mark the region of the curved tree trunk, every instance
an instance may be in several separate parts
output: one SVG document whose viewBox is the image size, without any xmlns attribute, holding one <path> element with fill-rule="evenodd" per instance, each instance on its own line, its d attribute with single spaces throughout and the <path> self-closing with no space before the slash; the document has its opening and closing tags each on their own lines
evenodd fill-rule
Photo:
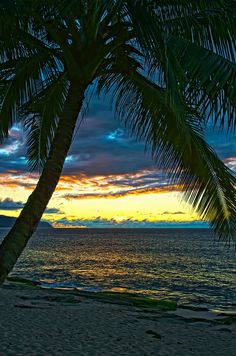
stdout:
<svg viewBox="0 0 236 356">
<path fill-rule="evenodd" d="M 0 247 L 0 284 L 3 283 L 9 273 L 13 268 L 18 258 L 21 254 L 30 238 L 36 229 L 39 222 L 56 187 L 60 177 L 67 154 L 70 147 L 76 123 L 77 117 L 82 105 L 84 97 L 84 90 L 80 87 L 78 90 L 78 85 L 74 86 L 71 84 L 67 101 L 66 100 L 64 111 L 60 120 L 58 126 L 51 148 L 50 153 L 37 185 L 34 191 L 29 197 L 16 222 L 3 241 Z"/>
</svg>

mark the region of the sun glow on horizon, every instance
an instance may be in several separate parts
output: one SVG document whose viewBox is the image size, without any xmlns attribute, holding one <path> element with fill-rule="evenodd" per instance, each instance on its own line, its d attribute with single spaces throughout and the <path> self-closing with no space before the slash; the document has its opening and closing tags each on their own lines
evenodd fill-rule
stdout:
<svg viewBox="0 0 236 356">
<path fill-rule="evenodd" d="M 143 227 L 149 224 L 154 224 L 160 222 L 189 222 L 199 220 L 198 216 L 191 209 L 186 203 L 181 203 L 181 193 L 179 187 L 175 185 L 164 184 L 154 180 L 148 176 L 148 172 L 138 172 L 138 173 L 127 175 L 86 177 L 85 175 L 75 176 L 63 176 L 45 213 L 42 218 L 51 223 L 56 227 L 90 227 L 92 223 L 97 224 L 106 224 L 113 225 L 118 227 L 124 224 L 136 224 L 135 226 Z M 6 174 L 0 174 L 0 181 L 1 185 L 0 194 L 0 214 L 10 216 L 18 216 L 21 209 L 21 205 L 26 201 L 30 193 L 37 181 L 38 176 L 33 174 L 21 174 L 14 172 L 9 172 Z M 8 196 L 8 201 L 4 198 Z"/>
</svg>

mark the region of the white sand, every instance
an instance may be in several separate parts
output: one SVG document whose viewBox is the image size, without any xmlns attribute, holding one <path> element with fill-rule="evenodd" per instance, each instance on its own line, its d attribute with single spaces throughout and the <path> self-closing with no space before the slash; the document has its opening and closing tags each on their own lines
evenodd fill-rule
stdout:
<svg viewBox="0 0 236 356">
<path fill-rule="evenodd" d="M 145 309 L 129 306 L 112 304 L 86 297 L 76 296 L 66 292 L 44 290 L 37 288 L 30 289 L 19 287 L 0 287 L 0 355 L 37 355 L 41 356 L 60 355 L 89 355 L 93 356 L 100 355 L 148 355 L 189 356 L 194 355 L 211 356 L 236 356 L 236 324 L 222 325 L 211 314 L 209 318 L 193 311 L 193 316 L 180 310 L 173 314 L 169 313 L 149 312 Z M 196 322 L 191 318 L 200 319 Z"/>
</svg>

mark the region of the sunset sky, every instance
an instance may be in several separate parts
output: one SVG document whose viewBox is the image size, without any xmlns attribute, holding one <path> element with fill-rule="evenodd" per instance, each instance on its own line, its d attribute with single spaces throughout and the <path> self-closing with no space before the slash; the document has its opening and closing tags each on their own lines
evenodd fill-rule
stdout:
<svg viewBox="0 0 236 356">
<path fill-rule="evenodd" d="M 198 227 L 205 226 L 204 222 L 199 221 L 199 217 L 181 200 L 181 194 L 176 184 L 170 182 L 167 175 L 153 162 L 149 153 L 144 153 L 144 144 L 136 142 L 128 133 L 120 122 L 116 120 L 106 101 L 103 97 L 100 102 L 94 99 L 90 104 L 90 108 L 77 131 L 58 187 L 43 218 L 57 226 L 112 227 L 168 227 L 173 226 Z M 24 134 L 19 126 L 13 126 L 9 138 L 0 148 L 0 215 L 17 216 L 24 203 L 37 182 L 38 177 L 37 173 L 30 173 L 27 168 L 26 149 Z M 236 171 L 236 147 L 235 134 L 225 135 L 216 130 L 207 132 L 208 141 L 214 148 L 227 165 Z"/>
</svg>

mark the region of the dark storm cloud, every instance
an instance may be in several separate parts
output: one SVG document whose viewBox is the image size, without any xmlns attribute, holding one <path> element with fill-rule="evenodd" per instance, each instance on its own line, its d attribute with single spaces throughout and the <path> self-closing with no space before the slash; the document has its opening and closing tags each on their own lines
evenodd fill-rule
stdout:
<svg viewBox="0 0 236 356">
<path fill-rule="evenodd" d="M 84 173 L 89 176 L 125 173 L 147 168 L 153 167 L 153 162 L 149 154 L 144 154 L 144 144 L 137 142 L 129 136 L 125 129 L 120 122 L 115 120 L 111 112 L 97 105 L 96 104 L 97 112 L 93 107 L 81 124 L 78 128 L 65 164 L 64 170 L 64 174 L 69 175 Z M 0 172 L 5 172 L 13 169 L 27 172 L 27 168 L 25 136 L 18 127 L 11 130 L 9 137 L 0 148 Z"/>
<path fill-rule="evenodd" d="M 0 210 L 17 210 L 23 208 L 24 205 L 23 202 L 19 201 L 14 201 L 10 198 L 5 198 L 4 200 L 0 200 Z"/>
<path fill-rule="evenodd" d="M 74 175 L 84 174 L 89 177 L 100 175 L 115 175 L 136 172 L 142 170 L 159 171 L 151 158 L 151 153 L 144 153 L 144 143 L 137 142 L 134 138 L 133 139 L 120 121 L 115 120 L 114 116 L 108 106 L 109 98 L 101 98 L 101 101 L 96 100 L 92 100 L 89 110 L 78 129 L 73 141 L 71 148 L 64 167 L 64 174 L 69 176 Z M 5 172 L 9 170 L 23 171 L 27 173 L 27 166 L 25 140 L 25 136 L 16 125 L 11 131 L 9 137 L 0 148 L 0 172 Z M 209 129 L 206 135 L 210 144 L 215 148 L 220 157 L 226 161 L 230 157 L 234 158 L 236 150 L 236 135 L 232 134 L 228 136 L 220 131 Z M 236 168 L 235 160 L 230 160 L 231 168 Z M 146 180 L 145 184 L 150 184 L 147 177 Z M 123 185 L 129 185 L 128 181 Z M 141 185 L 136 181 L 137 186 Z M 157 178 L 153 175 L 153 179 Z"/>
<path fill-rule="evenodd" d="M 92 103 L 91 109 L 87 116 L 82 123 L 73 142 L 65 168 L 65 174 L 78 174 L 78 172 L 82 172 L 89 176 L 116 174 L 121 174 L 133 172 L 146 169 L 151 170 L 158 170 L 153 161 L 150 152 L 144 153 L 144 143 L 137 142 L 124 127 L 120 121 L 114 119 L 114 115 L 105 105 Z M 230 134 L 217 130 L 208 129 L 206 135 L 208 142 L 215 148 L 221 159 L 225 159 L 236 154 L 236 134 Z"/>
<path fill-rule="evenodd" d="M 89 176 L 116 174 L 122 174 L 152 167 L 153 163 L 150 155 L 144 153 L 144 145 L 132 139 L 118 121 L 115 121 L 110 112 L 98 112 L 96 116 L 91 117 L 87 117 L 81 125 L 72 145 L 64 170 L 65 174 L 78 174 L 78 172 L 84 173 Z"/>
</svg>

